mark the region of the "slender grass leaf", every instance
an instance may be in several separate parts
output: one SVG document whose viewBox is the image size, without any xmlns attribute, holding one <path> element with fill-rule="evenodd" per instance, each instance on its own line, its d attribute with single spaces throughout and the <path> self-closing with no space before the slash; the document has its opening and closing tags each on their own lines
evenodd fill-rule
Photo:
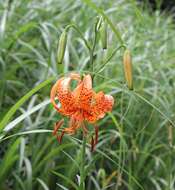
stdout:
<svg viewBox="0 0 175 190">
<path fill-rule="evenodd" d="M 0 124 L 0 132 L 2 132 L 2 130 L 3 130 L 5 126 L 14 114 L 22 105 L 23 104 L 35 93 L 39 90 L 51 83 L 54 79 L 56 77 L 52 77 L 50 78 L 45 81 L 41 83 L 37 86 L 35 87 L 25 95 L 13 106 L 11 108 L 7 113 L 2 120 Z"/>
</svg>

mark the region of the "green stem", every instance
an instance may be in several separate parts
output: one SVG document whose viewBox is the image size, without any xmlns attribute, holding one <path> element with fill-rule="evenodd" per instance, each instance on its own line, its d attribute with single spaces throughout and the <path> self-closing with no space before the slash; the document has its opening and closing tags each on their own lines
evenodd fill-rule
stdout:
<svg viewBox="0 0 175 190">
<path fill-rule="evenodd" d="M 84 43 L 88 50 L 90 55 L 90 61 L 89 65 L 92 69 L 92 73 L 94 68 L 93 64 L 93 60 L 94 52 L 97 40 L 97 31 L 96 27 L 97 23 L 96 22 L 95 29 L 95 35 L 92 47 L 90 45 L 86 39 L 84 37 L 82 33 L 76 25 L 77 24 L 72 24 L 68 25 L 65 29 L 67 31 L 71 28 L 73 28 L 78 34 L 79 32 L 79 34 L 81 38 L 84 42 Z"/>
<path fill-rule="evenodd" d="M 103 64 L 98 68 L 97 69 L 95 73 L 100 73 L 106 65 L 113 57 L 117 52 L 118 51 L 122 48 L 126 49 L 126 46 L 124 45 L 122 45 L 120 46 L 115 49 L 114 50 L 109 57 L 105 60 Z"/>
<path fill-rule="evenodd" d="M 102 15 L 102 16 L 106 21 L 109 25 L 115 34 L 115 35 L 122 45 L 124 44 L 124 42 L 120 34 L 119 29 L 115 26 L 113 24 L 106 14 L 105 14 L 103 10 L 96 6 L 97 5 L 90 0 L 83 0 L 87 5 L 94 9 L 101 15 Z"/>
<path fill-rule="evenodd" d="M 94 72 L 94 61 L 93 63 L 94 59 L 93 61 L 95 48 L 97 41 L 97 34 L 98 36 L 97 26 L 98 22 L 96 22 L 94 32 L 95 34 L 93 44 L 91 49 L 90 50 L 90 64 L 89 64 L 91 68 L 91 72 Z M 93 74 L 92 77 L 92 81 L 94 77 L 94 76 Z"/>
<path fill-rule="evenodd" d="M 90 52 L 91 48 L 88 42 L 84 37 L 82 33 L 76 25 L 77 24 L 72 24 L 68 25 L 65 29 L 67 31 L 70 29 L 68 28 L 72 28 L 77 32 L 78 32 L 82 40 L 84 41 L 85 45 Z"/>
<path fill-rule="evenodd" d="M 97 41 L 97 34 L 96 25 L 95 28 L 95 33 L 94 40 L 91 52 L 92 56 L 92 62 L 90 62 L 90 64 L 92 67 L 92 73 L 94 71 L 94 67 L 93 60 L 95 48 Z"/>
<path fill-rule="evenodd" d="M 81 157 L 80 170 L 80 183 L 79 190 L 85 190 L 85 182 L 84 184 L 85 176 L 85 156 L 86 142 L 86 138 L 84 135 L 83 140 L 81 153 Z"/>
</svg>

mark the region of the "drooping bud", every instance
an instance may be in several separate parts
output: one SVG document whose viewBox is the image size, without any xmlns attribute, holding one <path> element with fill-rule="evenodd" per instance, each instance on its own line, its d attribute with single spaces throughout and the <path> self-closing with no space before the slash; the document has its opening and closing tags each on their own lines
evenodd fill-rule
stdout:
<svg viewBox="0 0 175 190">
<path fill-rule="evenodd" d="M 100 31 L 100 37 L 102 45 L 102 47 L 103 49 L 107 49 L 107 24 L 104 20 L 101 24 Z"/>
<path fill-rule="evenodd" d="M 58 46 L 57 57 L 58 64 L 61 64 L 64 58 L 65 51 L 67 42 L 67 32 L 65 31 L 63 31 L 60 37 Z"/>
<path fill-rule="evenodd" d="M 132 60 L 131 55 L 129 50 L 125 50 L 123 58 L 123 62 L 124 68 L 125 79 L 129 89 L 131 90 L 133 89 L 133 85 L 132 70 Z"/>
<path fill-rule="evenodd" d="M 99 31 L 100 30 L 103 19 L 102 16 L 97 18 L 96 27 L 96 31 Z"/>
</svg>

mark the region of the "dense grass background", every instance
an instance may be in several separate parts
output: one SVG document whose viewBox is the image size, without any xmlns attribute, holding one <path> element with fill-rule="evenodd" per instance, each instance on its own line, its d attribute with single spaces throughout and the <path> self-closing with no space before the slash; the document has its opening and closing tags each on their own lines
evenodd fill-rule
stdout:
<svg viewBox="0 0 175 190">
<path fill-rule="evenodd" d="M 60 0 L 9 0 L 5 1 L 1 0 L 0 5 L 0 108 L 0 129 L 1 133 L 0 148 L 0 190 L 14 189 L 19 190 L 78 189 L 79 174 L 79 167 L 82 163 L 81 157 L 82 135 L 80 131 L 76 136 L 66 136 L 60 146 L 52 134 L 53 124 L 62 117 L 50 106 L 49 96 L 51 86 L 62 74 L 72 70 L 84 72 L 89 59 L 88 52 L 78 34 L 73 29 L 69 32 L 67 48 L 63 67 L 57 65 L 56 56 L 58 39 L 63 29 L 71 22 L 76 23 L 86 38 L 91 42 L 93 38 L 93 28 L 96 21 L 97 11 L 84 2 L 77 0 L 64 1 Z M 135 1 L 125 0 L 107 0 L 99 1 L 95 0 L 96 5 L 102 7 L 114 26 L 118 28 L 123 40 L 132 53 L 134 72 L 134 91 L 129 91 L 124 81 L 122 62 L 123 50 L 118 51 L 101 72 L 97 73 L 98 69 L 105 59 L 120 43 L 110 27 L 108 27 L 108 49 L 104 52 L 98 39 L 94 61 L 97 74 L 94 81 L 95 90 L 102 90 L 113 95 L 116 101 L 114 110 L 98 123 L 100 127 L 100 138 L 95 152 L 91 153 L 87 139 L 85 166 L 86 173 L 85 190 L 97 189 L 132 190 L 142 189 L 157 190 L 173 190 L 175 186 L 175 152 L 174 148 L 175 106 L 175 33 L 174 24 L 170 16 L 157 10 L 153 12 L 141 4 L 137 7 Z M 90 125 L 91 133 L 93 129 Z"/>
</svg>

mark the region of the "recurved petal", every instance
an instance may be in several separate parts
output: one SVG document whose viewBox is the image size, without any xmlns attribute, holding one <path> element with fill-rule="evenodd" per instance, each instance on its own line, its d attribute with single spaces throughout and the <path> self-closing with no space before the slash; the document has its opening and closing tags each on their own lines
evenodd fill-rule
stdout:
<svg viewBox="0 0 175 190">
<path fill-rule="evenodd" d="M 50 93 L 50 98 L 51 102 L 57 111 L 61 111 L 60 110 L 55 101 L 55 98 L 57 94 L 57 89 L 60 82 L 60 80 L 63 80 L 61 79 L 57 81 L 53 86 Z"/>
<path fill-rule="evenodd" d="M 81 79 L 80 75 L 77 73 L 70 73 L 69 77 L 72 79 L 80 81 Z"/>
<path fill-rule="evenodd" d="M 89 75 L 85 75 L 83 79 L 83 84 L 84 88 L 88 89 L 86 90 L 91 90 L 92 88 L 92 80 L 91 75 L 87 74 Z"/>
<path fill-rule="evenodd" d="M 79 85 L 81 81 L 80 79 L 80 75 L 77 73 L 70 73 L 68 77 L 63 77 L 57 81 L 53 88 L 51 95 L 52 102 L 54 106 L 58 111 L 64 115 L 70 116 L 71 115 L 76 112 L 76 108 L 75 99 L 74 95 L 70 88 L 70 84 L 72 80 L 77 80 Z M 52 101 L 56 98 L 54 97 L 58 97 L 58 99 L 61 105 L 61 107 L 59 110 L 58 107 L 56 105 L 55 101 Z"/>
<path fill-rule="evenodd" d="M 50 96 L 51 102 L 57 111 L 65 115 L 71 115 L 74 110 L 74 98 L 70 90 L 69 91 L 69 87 L 71 79 L 70 77 L 64 77 L 60 79 L 54 84 L 54 85 L 51 90 Z M 55 101 L 55 98 L 57 97 L 61 105 L 61 108 L 58 107 Z"/>
<path fill-rule="evenodd" d="M 106 112 L 107 112 L 111 111 L 114 104 L 114 98 L 110 95 L 105 95 L 104 102 L 104 104 L 105 108 L 104 108 Z"/>
<path fill-rule="evenodd" d="M 90 108 L 91 102 L 93 95 L 94 91 L 93 93 L 92 86 L 92 80 L 90 75 L 86 75 L 83 79 L 77 86 L 74 90 L 73 92 L 75 99 L 75 100 L 77 107 L 83 110 L 88 111 Z"/>
<path fill-rule="evenodd" d="M 62 81 L 61 80 L 59 84 L 58 82 L 57 91 L 57 95 L 58 99 L 61 104 L 61 106 L 64 113 L 65 110 L 65 115 L 69 115 L 69 114 L 71 115 L 75 110 L 75 100 L 73 95 L 71 91 L 70 90 L 70 86 L 71 78 L 69 77 L 65 77 Z"/>
<path fill-rule="evenodd" d="M 106 112 L 107 112 L 111 111 L 114 103 L 114 100 L 112 96 L 110 95 L 106 95 L 102 92 L 100 92 L 94 95 L 91 107 L 89 114 L 88 116 L 88 113 L 86 117 L 89 122 L 94 122 L 105 116 Z"/>
<path fill-rule="evenodd" d="M 80 105 L 82 110 L 88 111 L 90 108 L 92 100 L 93 94 L 96 92 L 93 92 L 92 87 L 92 79 L 90 75 L 88 74 L 89 75 L 85 75 L 84 79 L 83 77 L 82 85 L 82 89 L 80 95 Z"/>
</svg>

